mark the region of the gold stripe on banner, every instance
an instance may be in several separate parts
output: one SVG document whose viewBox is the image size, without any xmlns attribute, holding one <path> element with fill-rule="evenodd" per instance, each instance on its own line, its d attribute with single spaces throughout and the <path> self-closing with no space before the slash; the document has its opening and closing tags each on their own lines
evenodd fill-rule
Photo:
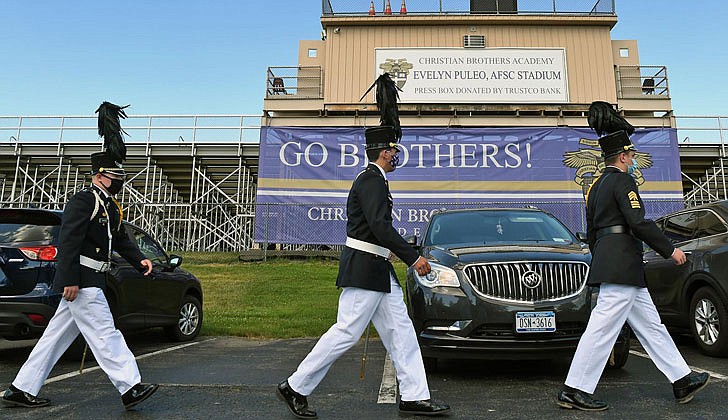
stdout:
<svg viewBox="0 0 728 420">
<path fill-rule="evenodd" d="M 582 187 L 571 180 L 565 181 L 443 181 L 399 181 L 391 180 L 390 185 L 392 191 L 581 191 Z M 318 180 L 304 179 L 294 180 L 271 178 L 258 178 L 258 188 L 277 188 L 293 190 L 350 190 L 353 180 Z M 640 191 L 682 191 L 682 183 L 678 181 L 650 181 L 640 186 Z"/>
</svg>

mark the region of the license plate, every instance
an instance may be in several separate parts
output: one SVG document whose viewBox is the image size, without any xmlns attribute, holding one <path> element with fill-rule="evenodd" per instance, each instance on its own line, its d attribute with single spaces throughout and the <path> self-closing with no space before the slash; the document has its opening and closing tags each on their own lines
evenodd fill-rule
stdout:
<svg viewBox="0 0 728 420">
<path fill-rule="evenodd" d="M 556 332 L 555 315 L 554 311 L 544 311 L 540 312 L 516 312 L 516 333 L 529 333 L 552 332 Z"/>
</svg>

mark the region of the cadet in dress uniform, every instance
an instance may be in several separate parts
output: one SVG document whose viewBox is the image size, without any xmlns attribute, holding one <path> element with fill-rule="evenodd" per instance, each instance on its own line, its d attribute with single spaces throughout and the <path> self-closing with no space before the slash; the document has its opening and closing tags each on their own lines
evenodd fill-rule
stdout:
<svg viewBox="0 0 728 420">
<path fill-rule="evenodd" d="M 395 125 L 370 128 L 365 131 L 367 157 L 371 163 L 356 178 L 349 193 L 347 203 L 347 234 L 346 245 L 341 254 L 337 283 L 342 289 L 338 306 L 337 322 L 320 339 L 308 355 L 289 378 L 278 385 L 277 392 L 294 415 L 300 418 L 316 418 L 316 412 L 308 407 L 307 396 L 311 394 L 337 359 L 357 342 L 371 320 L 377 330 L 396 370 L 401 396 L 399 410 L 404 413 L 434 415 L 448 412 L 449 406 L 431 401 L 424 367 L 415 331 L 406 311 L 402 290 L 389 259 L 391 251 L 422 276 L 430 271 L 429 263 L 400 236 L 392 224 L 392 198 L 389 191 L 386 174 L 395 170 L 398 162 L 397 133 L 401 133 L 396 120 Z M 383 89 L 391 89 L 394 84 L 386 73 L 378 81 L 377 97 Z M 380 112 L 389 105 L 378 102 Z"/>
<path fill-rule="evenodd" d="M 589 122 L 599 135 L 610 132 L 599 139 L 606 166 L 604 172 L 594 183 L 587 194 L 587 239 L 593 256 L 587 284 L 600 287 L 597 303 L 591 314 L 587 327 L 580 340 L 563 388 L 557 396 L 558 406 L 591 411 L 606 410 L 608 405 L 592 396 L 619 332 L 626 320 L 654 363 L 673 385 L 674 396 L 679 403 L 688 403 L 697 391 L 706 386 L 710 375 L 706 373 L 693 373 L 685 362 L 660 319 L 646 286 L 642 258 L 642 241 L 665 258 L 670 258 L 678 265 L 685 263 L 686 257 L 682 250 L 673 246 L 652 220 L 645 219 L 645 210 L 634 179 L 631 175 L 637 168 L 635 149 L 628 136 L 635 130 L 612 109 L 611 105 L 596 101 L 590 108 Z"/>
<path fill-rule="evenodd" d="M 75 194 L 65 206 L 59 237 L 56 271 L 52 289 L 62 293 L 63 298 L 43 334 L 9 388 L 1 397 L 5 406 L 38 407 L 48 405 L 51 400 L 36 397 L 54 365 L 78 335 L 82 334 L 98 363 L 122 396 L 122 402 L 127 410 L 155 393 L 158 386 L 154 384 L 143 384 L 134 356 L 126 345 L 123 335 L 116 328 L 103 291 L 113 249 L 147 276 L 151 272 L 152 264 L 131 240 L 122 224 L 122 210 L 114 197 L 121 189 L 126 175 L 120 163 L 126 155 L 123 143 L 91 155 L 93 177 L 91 186 Z M 100 119 L 111 117 L 111 124 L 118 126 L 118 115 L 125 116 L 121 108 L 105 102 L 98 111 Z M 121 146 L 124 155 L 116 155 Z M 100 125 L 108 126 L 108 122 L 100 121 Z"/>
</svg>

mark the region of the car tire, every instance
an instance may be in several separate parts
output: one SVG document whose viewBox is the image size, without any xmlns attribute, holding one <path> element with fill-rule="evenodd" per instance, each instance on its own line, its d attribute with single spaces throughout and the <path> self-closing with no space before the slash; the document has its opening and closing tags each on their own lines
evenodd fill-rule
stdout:
<svg viewBox="0 0 728 420">
<path fill-rule="evenodd" d="M 426 372 L 430 373 L 434 373 L 438 371 L 438 360 L 437 358 L 429 357 L 423 357 L 423 362 Z"/>
<path fill-rule="evenodd" d="M 704 354 L 711 356 L 728 356 L 728 312 L 725 304 L 712 287 L 702 287 L 696 291 L 692 298 L 690 303 L 689 318 L 690 329 L 694 340 Z M 724 328 L 721 333 L 721 326 Z"/>
<path fill-rule="evenodd" d="M 619 334 L 619 336 L 622 340 L 621 342 L 617 342 L 616 341 L 606 365 L 607 369 L 613 370 L 620 369 L 625 365 L 628 359 L 631 343 L 631 331 L 629 326 L 625 324 Z"/>
<path fill-rule="evenodd" d="M 178 318 L 175 324 L 164 329 L 166 333 L 173 341 L 189 341 L 195 338 L 201 330 L 203 317 L 203 310 L 200 301 L 195 297 L 187 294 L 183 299 L 179 307 L 178 314 Z"/>
</svg>

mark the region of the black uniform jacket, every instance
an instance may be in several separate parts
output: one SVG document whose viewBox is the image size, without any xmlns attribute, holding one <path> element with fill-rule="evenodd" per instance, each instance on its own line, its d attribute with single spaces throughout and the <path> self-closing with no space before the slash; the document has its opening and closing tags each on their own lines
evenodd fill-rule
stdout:
<svg viewBox="0 0 728 420">
<path fill-rule="evenodd" d="M 53 286 L 53 290 L 62 291 L 65 286 L 94 287 L 105 288 L 105 274 L 80 265 L 80 254 L 101 262 L 109 260 L 107 223 L 111 223 L 112 241 L 112 247 L 134 267 L 141 269 L 140 262 L 146 258 L 139 250 L 135 243 L 130 239 L 126 230 L 121 223 L 121 216 L 120 211 L 113 199 L 97 187 L 93 186 L 75 194 L 65 206 L 59 237 L 56 270 Z M 96 197 L 91 190 L 96 189 L 99 197 L 103 200 L 105 207 L 99 205 L 95 216 L 91 220 L 96 204 Z"/>
<path fill-rule="evenodd" d="M 602 175 L 594 182 L 587 195 L 587 237 L 592 256 L 588 284 L 597 285 L 603 282 L 632 285 L 645 288 L 642 240 L 665 258 L 669 258 L 674 250 L 673 246 L 652 220 L 645 219 L 645 210 L 635 182 L 632 176 L 614 167 L 607 167 Z M 631 233 L 608 234 L 597 240 L 596 236 L 599 229 L 617 225 L 627 226 Z"/>
<path fill-rule="evenodd" d="M 400 236 L 392 224 L 392 200 L 387 183 L 380 169 L 371 162 L 367 167 L 354 181 L 347 200 L 347 236 L 356 239 L 388 248 L 410 267 L 418 258 L 418 252 Z M 341 255 L 337 283 L 338 287 L 354 287 L 383 292 L 390 292 L 390 273 L 396 278 L 391 263 L 385 259 L 370 253 L 345 247 Z"/>
</svg>

